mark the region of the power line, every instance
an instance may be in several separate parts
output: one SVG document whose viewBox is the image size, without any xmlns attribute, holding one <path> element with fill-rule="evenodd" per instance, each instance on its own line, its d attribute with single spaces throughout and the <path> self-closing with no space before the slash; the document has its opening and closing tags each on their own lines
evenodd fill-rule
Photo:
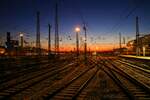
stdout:
<svg viewBox="0 0 150 100">
<path fill-rule="evenodd" d="M 120 19 L 121 20 L 117 22 L 112 28 L 111 32 L 116 30 L 116 31 L 120 28 L 123 23 L 123 21 L 124 21 L 130 17 L 128 16 L 131 16 L 137 9 L 138 8 L 142 5 L 143 1 L 142 3 L 142 0 L 139 0 L 139 3 L 135 3 L 134 1 L 135 8 L 134 6 L 131 10 L 127 11 L 127 14 L 123 17 L 121 17 L 126 11 L 122 11 L 121 15 L 120 13 L 120 17 L 121 18 L 123 19 Z M 128 10 L 128 8 L 124 9 L 127 10 Z M 121 22 L 120 23 L 120 21 L 121 21 Z"/>
</svg>

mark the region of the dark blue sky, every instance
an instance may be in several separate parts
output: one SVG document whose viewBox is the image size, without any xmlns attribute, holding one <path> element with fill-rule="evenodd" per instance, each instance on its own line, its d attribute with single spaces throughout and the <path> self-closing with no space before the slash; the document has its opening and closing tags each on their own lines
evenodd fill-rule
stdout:
<svg viewBox="0 0 150 100">
<path fill-rule="evenodd" d="M 133 37 L 135 34 L 135 17 L 139 15 L 140 23 L 140 32 L 148 34 L 150 30 L 150 0 L 58 0 L 60 1 L 59 6 L 59 21 L 60 25 L 59 29 L 61 37 L 65 39 L 64 40 L 65 44 L 68 40 L 64 38 L 68 36 L 69 35 L 73 37 L 74 37 L 74 29 L 77 25 L 82 27 L 82 24 L 83 20 L 87 23 L 89 39 L 92 37 L 96 39 L 96 37 L 98 41 L 102 43 L 111 43 L 117 37 L 119 32 L 121 32 L 124 36 Z M 28 33 L 30 37 L 35 38 L 36 15 L 36 11 L 39 10 L 41 14 L 41 34 L 42 32 L 41 38 L 44 40 L 47 36 L 47 25 L 48 23 L 52 24 L 53 29 L 52 29 L 54 32 L 54 5 L 56 1 L 57 0 L 0 0 L 0 37 L 3 37 L 7 31 L 10 31 L 15 38 L 18 32 L 23 32 Z"/>
</svg>

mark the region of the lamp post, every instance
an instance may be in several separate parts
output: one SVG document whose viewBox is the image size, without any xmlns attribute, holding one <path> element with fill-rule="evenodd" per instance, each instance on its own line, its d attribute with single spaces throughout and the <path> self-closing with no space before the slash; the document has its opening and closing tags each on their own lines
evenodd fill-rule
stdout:
<svg viewBox="0 0 150 100">
<path fill-rule="evenodd" d="M 21 46 L 20 44 L 21 49 L 20 47 L 21 53 L 21 55 L 25 55 L 23 53 L 23 33 L 20 32 L 19 37 L 20 35 L 20 40 Z"/>
<path fill-rule="evenodd" d="M 76 36 L 76 49 L 77 59 L 77 63 L 78 65 L 79 57 L 79 36 L 80 28 L 78 27 L 75 28 Z"/>
<path fill-rule="evenodd" d="M 21 48 L 23 48 L 23 33 L 20 33 L 20 37 L 21 43 Z"/>
</svg>

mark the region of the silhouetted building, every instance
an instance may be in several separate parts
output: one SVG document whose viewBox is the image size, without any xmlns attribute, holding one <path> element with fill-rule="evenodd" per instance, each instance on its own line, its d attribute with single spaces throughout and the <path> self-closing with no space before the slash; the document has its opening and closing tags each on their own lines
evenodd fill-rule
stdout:
<svg viewBox="0 0 150 100">
<path fill-rule="evenodd" d="M 146 55 L 150 55 L 150 34 L 146 35 L 145 35 L 141 37 L 139 37 L 139 44 L 138 42 L 140 50 L 140 55 L 144 54 L 143 53 L 144 51 Z M 132 40 L 128 42 L 127 45 L 129 54 L 135 54 L 136 48 L 136 40 Z"/>
<path fill-rule="evenodd" d="M 17 50 L 19 46 L 19 41 L 17 40 L 11 40 L 11 37 L 10 32 L 7 32 L 7 37 L 6 46 L 6 50 L 8 55 L 16 55 L 17 54 Z"/>
</svg>

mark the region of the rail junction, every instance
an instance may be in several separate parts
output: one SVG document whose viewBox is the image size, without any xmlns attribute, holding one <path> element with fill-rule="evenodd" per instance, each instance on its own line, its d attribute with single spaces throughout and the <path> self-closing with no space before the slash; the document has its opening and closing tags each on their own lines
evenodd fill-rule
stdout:
<svg viewBox="0 0 150 100">
<path fill-rule="evenodd" d="M 150 100 L 150 68 L 149 62 L 145 63 L 140 63 L 143 62 L 134 58 L 127 59 L 126 57 L 112 56 L 104 56 L 98 55 L 100 56 L 89 56 L 85 65 L 84 61 L 84 57 L 80 57 L 78 63 L 75 58 L 66 56 L 61 57 L 57 60 L 51 60 L 44 58 L 39 59 L 38 61 L 33 58 L 32 63 L 29 61 L 19 62 L 16 60 L 12 60 L 8 66 L 5 61 L 1 62 L 1 65 L 3 65 L 3 74 L 1 74 L 0 87 L 0 99 L 3 100 L 61 100 L 102 100 L 106 99 L 121 100 Z M 19 66 L 15 66 L 15 65 L 19 63 Z M 9 68 L 6 67 L 11 67 Z"/>
</svg>

